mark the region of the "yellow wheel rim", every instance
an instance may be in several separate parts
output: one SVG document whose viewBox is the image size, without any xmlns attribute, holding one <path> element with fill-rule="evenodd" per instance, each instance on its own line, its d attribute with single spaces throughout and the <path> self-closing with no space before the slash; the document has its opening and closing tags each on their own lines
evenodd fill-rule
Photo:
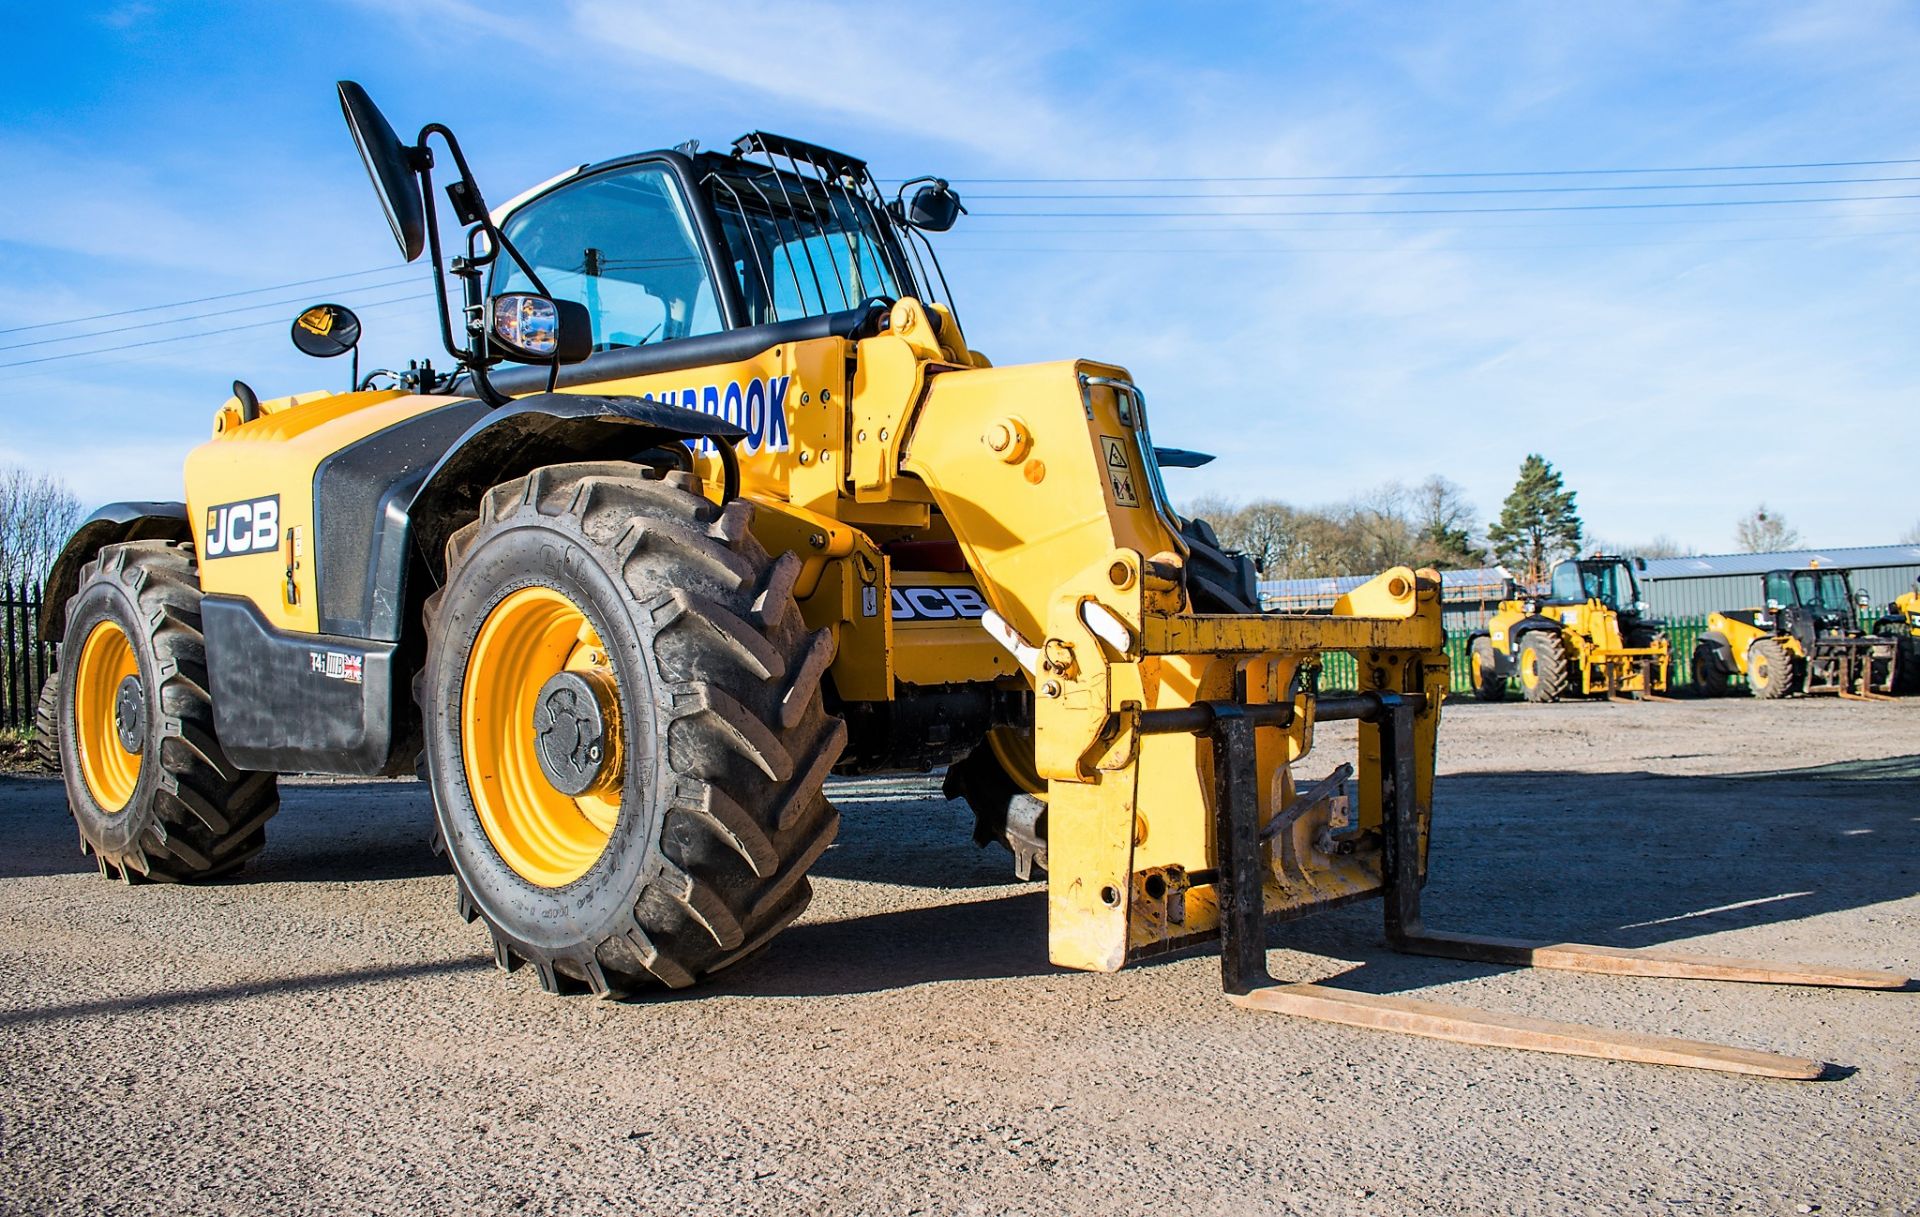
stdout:
<svg viewBox="0 0 1920 1217">
<path fill-rule="evenodd" d="M 558 888 L 581 878 L 603 854 L 619 817 L 621 771 L 617 684 L 600 637 L 582 610 L 567 596 L 551 588 L 529 587 L 509 594 L 486 616 L 469 654 L 462 688 L 461 725 L 464 770 L 477 815 L 493 847 L 516 874 L 539 887 Z M 582 673 L 604 692 L 607 723 L 603 781 L 579 796 L 571 796 L 554 787 L 539 762 L 534 715 L 543 686 L 563 670 Z"/>
<path fill-rule="evenodd" d="M 1023 791 L 1044 798 L 1048 795 L 1047 781 L 1038 775 L 1032 734 L 1012 728 L 992 728 L 987 737 L 989 748 L 1011 780 Z"/>
<path fill-rule="evenodd" d="M 1521 653 L 1519 666 L 1522 682 L 1528 686 L 1536 686 L 1539 681 L 1537 652 L 1530 648 L 1524 648 Z"/>
<path fill-rule="evenodd" d="M 141 757 L 124 746 L 118 732 L 116 704 L 120 687 L 127 677 L 139 675 L 136 655 L 125 632 L 114 622 L 102 621 L 90 631 L 84 643 L 73 676 L 75 738 L 83 781 L 96 804 L 108 814 L 121 812 L 131 799 L 139 776 Z"/>
</svg>

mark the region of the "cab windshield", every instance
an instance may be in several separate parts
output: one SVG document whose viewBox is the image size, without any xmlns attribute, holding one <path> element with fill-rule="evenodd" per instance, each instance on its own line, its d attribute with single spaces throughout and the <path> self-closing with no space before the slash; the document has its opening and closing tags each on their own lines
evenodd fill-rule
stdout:
<svg viewBox="0 0 1920 1217">
<path fill-rule="evenodd" d="M 1638 599 L 1637 587 L 1628 564 L 1620 561 L 1565 561 L 1554 569 L 1550 596 L 1555 602 L 1574 603 L 1596 600 L 1617 611 L 1632 609 Z"/>
<path fill-rule="evenodd" d="M 1819 609 L 1825 612 L 1845 612 L 1853 607 L 1853 588 L 1845 570 L 1793 570 L 1793 572 L 1778 572 L 1769 582 L 1778 582 L 1786 595 L 1773 594 L 1769 597 L 1787 605 L 1798 605 L 1804 609 Z"/>
</svg>

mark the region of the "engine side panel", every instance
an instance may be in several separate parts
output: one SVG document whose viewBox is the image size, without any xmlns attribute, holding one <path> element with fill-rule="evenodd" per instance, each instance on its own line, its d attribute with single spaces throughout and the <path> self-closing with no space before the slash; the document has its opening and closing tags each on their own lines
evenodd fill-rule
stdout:
<svg viewBox="0 0 1920 1217">
<path fill-rule="evenodd" d="M 267 624 L 279 630 L 312 634 L 321 631 L 315 504 L 316 473 L 326 460 L 376 434 L 432 412 L 467 404 L 467 399 L 406 394 L 392 391 L 333 395 L 269 408 L 255 421 L 235 424 L 222 415 L 223 430 L 188 455 L 185 471 L 188 519 L 198 551 L 201 585 L 205 594 L 237 596 L 254 604 Z M 353 578 L 364 581 L 366 567 L 360 566 Z"/>
</svg>

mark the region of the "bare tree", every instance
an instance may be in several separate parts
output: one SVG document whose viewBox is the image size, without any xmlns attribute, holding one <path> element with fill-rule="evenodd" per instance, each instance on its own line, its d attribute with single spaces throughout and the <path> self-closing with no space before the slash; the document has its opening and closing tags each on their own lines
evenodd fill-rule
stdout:
<svg viewBox="0 0 1920 1217">
<path fill-rule="evenodd" d="M 61 480 L 17 465 L 0 466 L 0 581 L 22 581 L 36 583 L 43 581 L 60 549 L 81 520 L 80 502 Z"/>
<path fill-rule="evenodd" d="M 1696 556 L 1700 551 L 1662 533 L 1649 540 L 1638 543 L 1625 543 L 1595 538 L 1591 540 L 1591 552 L 1650 558 L 1670 558 Z"/>
<path fill-rule="evenodd" d="M 1209 519 L 1224 545 L 1251 555 L 1267 579 L 1285 579 L 1373 573 L 1395 565 L 1458 567 L 1485 561 L 1468 528 L 1475 512 L 1457 485 L 1436 476 L 1411 489 L 1399 483 L 1388 483 L 1345 503 L 1305 509 L 1269 499 L 1238 505 L 1213 495 L 1187 504 L 1185 513 Z"/>
<path fill-rule="evenodd" d="M 1486 561 L 1486 554 L 1474 537 L 1475 506 L 1466 498 L 1464 488 L 1437 473 L 1411 491 L 1412 520 L 1422 546 L 1419 564 L 1443 567 L 1459 567 Z"/>
<path fill-rule="evenodd" d="M 1750 553 L 1774 552 L 1789 549 L 1800 543 L 1800 534 L 1785 521 L 1784 517 L 1775 512 L 1770 512 L 1765 504 L 1761 503 L 1752 512 L 1737 523 L 1735 537 L 1739 551 Z"/>
<path fill-rule="evenodd" d="M 1899 543 L 1903 544 L 1920 545 L 1920 522 L 1916 522 L 1913 526 L 1909 528 L 1901 538 Z"/>
</svg>

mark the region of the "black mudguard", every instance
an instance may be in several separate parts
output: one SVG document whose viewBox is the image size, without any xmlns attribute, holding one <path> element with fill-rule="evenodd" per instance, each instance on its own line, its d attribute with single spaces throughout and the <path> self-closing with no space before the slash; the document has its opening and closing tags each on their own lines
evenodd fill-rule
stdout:
<svg viewBox="0 0 1920 1217">
<path fill-rule="evenodd" d="M 58 645 L 64 638 L 66 603 L 78 592 L 81 569 L 107 545 L 143 540 L 192 540 L 185 503 L 141 501 L 113 503 L 96 510 L 79 526 L 55 560 L 46 582 L 38 624 L 41 641 Z"/>
<path fill-rule="evenodd" d="M 452 445 L 425 480 L 407 508 L 415 543 L 436 578 L 442 576 L 446 539 L 475 516 L 480 497 L 491 487 L 546 465 L 591 459 L 626 460 L 666 445 L 702 440 L 713 441 L 729 473 L 728 495 L 737 491 L 737 468 L 733 446 L 746 436 L 746 429 L 713 415 L 641 398 L 570 393 L 543 393 L 519 399 L 487 413 Z"/>
</svg>

